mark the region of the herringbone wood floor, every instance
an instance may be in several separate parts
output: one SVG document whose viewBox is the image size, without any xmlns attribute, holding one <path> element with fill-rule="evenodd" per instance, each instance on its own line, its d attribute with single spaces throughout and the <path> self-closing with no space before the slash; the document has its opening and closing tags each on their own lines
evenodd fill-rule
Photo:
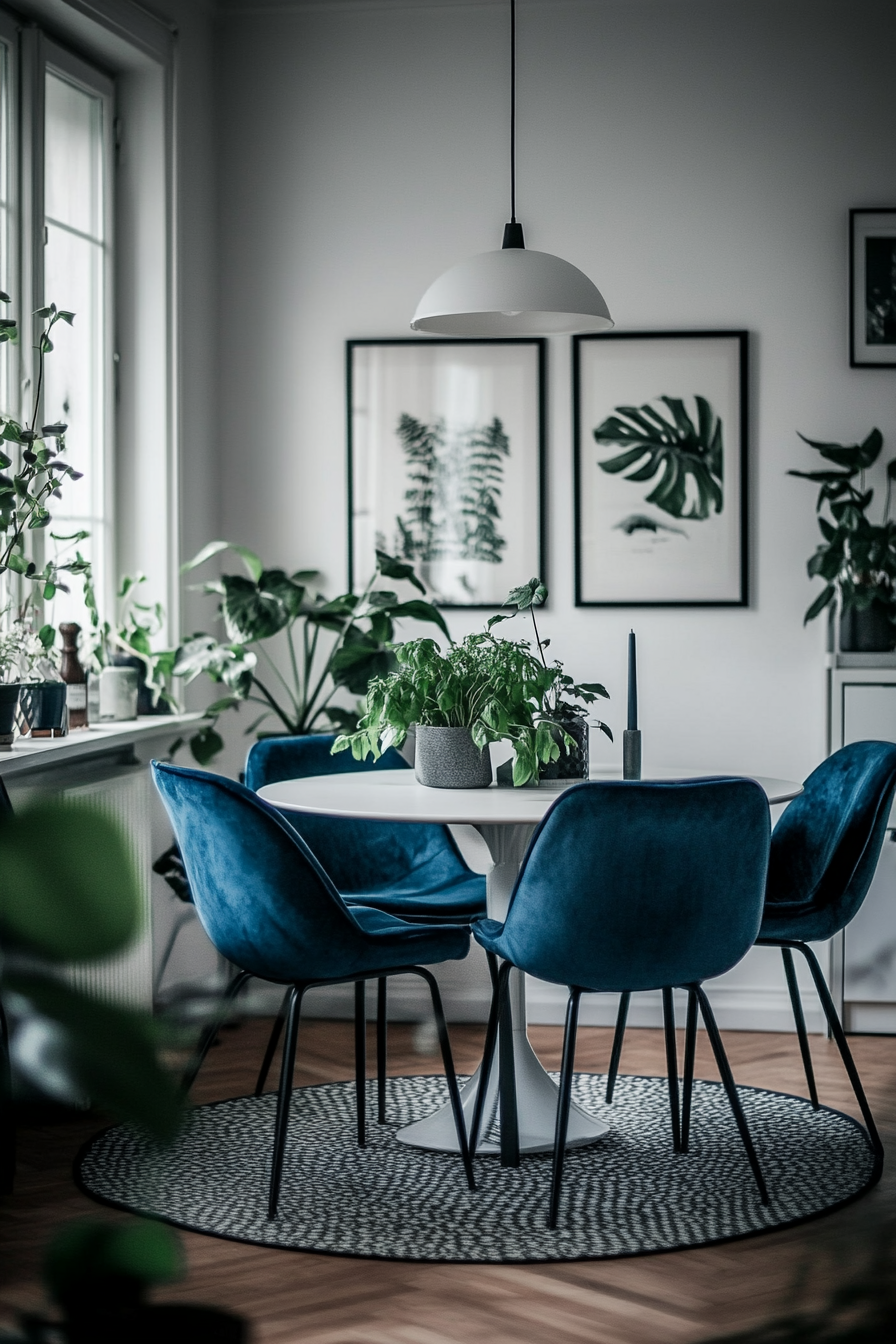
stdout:
<svg viewBox="0 0 896 1344">
<path fill-rule="evenodd" d="M 210 1302 L 239 1311 L 251 1318 L 255 1344 L 555 1344 L 676 1344 L 707 1339 L 820 1300 L 849 1269 L 851 1252 L 873 1240 L 882 1215 L 896 1205 L 896 1177 L 887 1172 L 881 1185 L 860 1203 L 800 1228 L 713 1248 L 625 1260 L 537 1266 L 447 1266 L 349 1260 L 264 1249 L 187 1234 L 188 1278 L 158 1297 Z M 41 1247 L 61 1221 L 97 1211 L 72 1185 L 71 1161 L 81 1142 L 100 1126 L 97 1116 L 28 1127 L 21 1135 L 16 1194 L 0 1202 L 0 1318 L 40 1301 L 38 1274 Z M 249 1092 L 270 1023 L 253 1019 L 222 1034 L 222 1044 L 212 1052 L 193 1094 L 200 1102 Z M 785 1091 L 804 1090 L 795 1039 L 789 1035 L 731 1032 L 725 1039 L 737 1080 Z M 896 1152 L 896 1038 L 852 1037 L 855 1055 L 891 1149 Z M 351 1024 L 309 1021 L 301 1047 L 298 1085 L 352 1076 Z M 816 1036 L 813 1046 L 823 1101 L 854 1112 L 850 1091 L 832 1044 Z M 665 1060 L 660 1032 L 629 1030 L 622 1071 L 662 1074 Z M 410 1027 L 392 1028 L 390 1067 L 396 1073 L 435 1071 L 438 1060 L 413 1052 Z M 611 1033 L 588 1027 L 581 1031 L 577 1068 L 604 1071 Z M 481 1049 L 482 1029 L 456 1026 L 452 1033 L 459 1071 L 473 1069 Z M 559 1067 L 560 1028 L 530 1028 L 533 1043 L 547 1067 Z M 717 1076 L 703 1039 L 697 1075 Z"/>
</svg>

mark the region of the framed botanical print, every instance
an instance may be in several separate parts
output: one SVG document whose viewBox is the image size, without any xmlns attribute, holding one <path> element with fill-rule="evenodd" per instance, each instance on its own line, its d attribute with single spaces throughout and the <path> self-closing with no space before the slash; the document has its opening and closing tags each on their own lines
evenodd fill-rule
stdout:
<svg viewBox="0 0 896 1344">
<path fill-rule="evenodd" d="M 352 340 L 347 343 L 349 522 L 349 573 L 354 592 L 372 571 L 377 548 L 413 562 L 437 604 L 446 607 L 495 607 L 502 604 L 509 590 L 536 574 L 543 577 L 543 481 L 545 425 L 545 342 L 541 339 L 495 340 Z"/>
<path fill-rule="evenodd" d="M 896 209 L 875 208 L 850 210 L 850 366 L 855 367 L 896 367 Z"/>
<path fill-rule="evenodd" d="M 698 331 L 694 332 L 624 332 L 574 337 L 574 405 L 576 604 L 582 606 L 746 606 L 748 599 L 747 530 L 747 397 L 748 339 L 746 331 Z"/>
</svg>

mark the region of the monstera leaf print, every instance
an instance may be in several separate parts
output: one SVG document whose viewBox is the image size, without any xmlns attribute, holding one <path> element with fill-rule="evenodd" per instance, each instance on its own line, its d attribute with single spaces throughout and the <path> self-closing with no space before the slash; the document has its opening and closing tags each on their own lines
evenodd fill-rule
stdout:
<svg viewBox="0 0 896 1344">
<path fill-rule="evenodd" d="M 721 513 L 723 505 L 723 456 L 722 423 L 705 398 L 695 396 L 698 422 L 695 426 L 681 398 L 663 396 L 658 399 L 668 411 L 668 416 L 650 402 L 640 407 L 621 406 L 593 431 L 597 444 L 618 446 L 624 450 L 618 455 L 598 464 L 604 472 L 625 473 L 627 480 L 634 482 L 650 481 L 659 475 L 657 483 L 645 499 L 673 517 L 706 520 L 713 511 Z M 694 490 L 689 495 L 687 484 L 689 476 L 693 480 Z"/>
</svg>

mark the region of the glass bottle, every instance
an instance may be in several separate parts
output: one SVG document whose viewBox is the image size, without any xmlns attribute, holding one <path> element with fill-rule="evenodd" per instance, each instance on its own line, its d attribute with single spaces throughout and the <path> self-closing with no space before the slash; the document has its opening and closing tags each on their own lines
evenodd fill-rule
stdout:
<svg viewBox="0 0 896 1344">
<path fill-rule="evenodd" d="M 77 623 L 69 622 L 60 624 L 59 629 L 63 642 L 61 669 L 62 680 L 67 684 L 66 704 L 67 703 L 70 729 L 88 727 L 87 677 L 78 657 L 77 645 L 81 627 Z"/>
</svg>

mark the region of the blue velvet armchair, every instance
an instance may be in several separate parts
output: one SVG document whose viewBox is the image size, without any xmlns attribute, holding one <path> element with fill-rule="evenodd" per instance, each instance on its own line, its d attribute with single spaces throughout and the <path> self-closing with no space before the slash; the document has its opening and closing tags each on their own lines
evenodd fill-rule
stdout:
<svg viewBox="0 0 896 1344">
<path fill-rule="evenodd" d="M 363 905 L 418 922 L 467 923 L 486 915 L 486 882 L 484 876 L 472 873 L 464 862 L 446 825 L 350 820 L 289 811 L 283 814 L 324 866 L 348 906 Z M 246 760 L 245 783 L 253 791 L 289 778 L 411 768 L 401 755 L 391 747 L 376 761 L 356 761 L 349 751 L 332 755 L 333 733 L 264 738 L 251 747 Z M 387 980 L 379 977 L 377 989 L 377 1045 L 378 1121 L 385 1122 L 387 1031 Z M 262 1090 L 285 1018 L 282 1012 L 277 1019 L 260 1072 L 257 1090 Z"/>
<path fill-rule="evenodd" d="M 288 1122 L 302 997 L 308 988 L 320 984 L 355 983 L 357 1002 L 367 979 L 414 972 L 425 980 L 431 992 L 460 1149 L 471 1190 L 475 1186 L 448 1035 L 436 980 L 423 965 L 464 958 L 469 948 L 469 926 L 413 923 L 369 907 L 348 908 L 314 854 L 280 814 L 238 783 L 209 773 L 153 762 L 152 771 L 180 846 L 199 918 L 216 949 L 239 969 L 225 996 L 225 1010 L 251 975 L 288 986 L 286 1034 L 280 1078 L 269 1194 L 269 1217 L 276 1215 Z M 364 1033 L 356 1034 L 356 1082 L 358 1143 L 365 1143 L 365 1072 Z M 207 1035 L 187 1082 L 191 1081 L 214 1034 L 215 1026 Z"/>
<path fill-rule="evenodd" d="M 536 832 L 520 872 L 504 924 L 487 919 L 474 925 L 474 935 L 493 961 L 496 986 L 487 1031 L 480 1100 L 484 1095 L 500 1023 L 505 1041 L 508 1027 L 507 979 L 513 967 L 569 989 L 554 1150 L 549 1226 L 557 1224 L 570 1101 L 579 1003 L 582 993 L 661 990 L 666 1010 L 668 1075 L 674 1150 L 682 1151 L 672 996 L 674 986 L 689 990 L 689 1016 L 700 1007 L 720 1073 L 762 1201 L 769 1196 L 703 982 L 732 968 L 752 946 L 760 926 L 768 859 L 770 820 L 765 791 L 751 779 L 708 779 L 677 783 L 591 782 L 569 788 L 551 807 Z M 512 1051 L 501 1049 L 502 1161 L 518 1162 Z M 693 1037 L 684 1068 L 685 1096 L 689 1099 L 694 1066 Z M 478 1104 L 469 1136 L 474 1153 L 482 1117 Z"/>
</svg>

